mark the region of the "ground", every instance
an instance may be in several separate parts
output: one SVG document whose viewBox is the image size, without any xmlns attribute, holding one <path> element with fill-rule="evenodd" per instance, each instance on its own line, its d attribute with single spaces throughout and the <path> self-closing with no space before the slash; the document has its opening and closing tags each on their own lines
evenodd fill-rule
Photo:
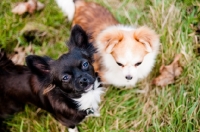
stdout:
<svg viewBox="0 0 200 132">
<path fill-rule="evenodd" d="M 199 0 L 101 0 L 94 0 L 109 9 L 122 24 L 133 25 L 146 25 L 152 28 L 159 34 L 161 43 L 160 52 L 157 58 L 155 66 L 149 76 L 137 83 L 135 87 L 129 89 L 112 87 L 108 87 L 101 104 L 101 118 L 90 117 L 78 126 L 81 131 L 88 132 L 156 132 L 193 132 L 200 131 L 200 61 L 200 4 Z M 21 16 L 13 14 L 11 10 L 15 3 L 19 2 L 19 0 L 1 0 L 0 5 L 0 44 L 1 48 L 5 48 L 7 52 L 11 53 L 16 46 L 18 45 L 27 47 L 31 43 L 33 47 L 34 53 L 40 55 L 47 55 L 55 59 L 59 56 L 67 51 L 65 44 L 70 34 L 70 23 L 57 6 L 54 0 L 41 0 L 45 5 L 44 10 L 31 14 L 25 14 Z M 63 132 L 68 130 L 64 127 L 44 111 L 28 104 L 25 111 L 15 115 L 14 118 L 8 119 L 6 122 L 12 132 Z M 183 67 L 183 73 L 176 79 L 175 83 L 164 87 L 160 87 L 152 85 L 152 81 L 159 73 L 159 67 L 163 64 L 169 64 L 177 53 L 183 54 L 180 62 Z M 24 27 L 28 24 L 33 25 L 36 30 L 32 31 L 33 37 L 26 37 L 26 30 L 30 31 Z"/>
</svg>

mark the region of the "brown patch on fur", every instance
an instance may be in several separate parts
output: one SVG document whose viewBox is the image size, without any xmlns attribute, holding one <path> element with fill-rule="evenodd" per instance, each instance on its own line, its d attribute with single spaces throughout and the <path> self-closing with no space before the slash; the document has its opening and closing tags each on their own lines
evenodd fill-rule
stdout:
<svg viewBox="0 0 200 132">
<path fill-rule="evenodd" d="M 119 24 L 118 22 L 109 11 L 105 8 L 99 5 L 99 4 L 87 2 L 81 1 L 76 1 L 75 5 L 76 7 L 76 9 L 73 21 L 73 27 L 75 24 L 79 24 L 87 33 L 87 34 L 91 35 L 92 38 L 91 38 L 90 42 L 92 42 L 94 41 L 94 37 L 95 39 L 99 33 L 107 27 L 113 25 Z"/>
<path fill-rule="evenodd" d="M 117 61 L 119 57 L 122 58 L 126 59 L 127 57 L 125 56 L 128 51 L 129 51 L 133 54 L 131 55 L 136 57 L 140 56 L 140 58 L 144 58 L 144 56 L 148 53 L 145 50 L 145 46 L 141 43 L 137 41 L 136 40 L 131 38 L 132 34 L 133 36 L 133 31 L 120 31 L 123 32 L 124 38 L 122 41 L 117 44 L 116 45 L 113 49 L 113 52 L 111 53 L 116 61 Z M 125 63 L 124 65 L 126 65 Z"/>
<path fill-rule="evenodd" d="M 55 88 L 55 85 L 50 84 L 47 88 L 44 89 L 43 94 L 45 95 L 46 94 Z"/>
<path fill-rule="evenodd" d="M 124 46 L 126 43 L 122 42 L 123 43 L 119 43 L 118 46 L 117 44 L 112 53 L 112 54 L 116 61 L 119 59 L 116 59 L 120 57 L 119 56 L 122 58 L 126 58 L 125 54 L 127 51 L 131 51 L 133 56 L 140 56 L 141 58 L 145 58 L 143 57 L 148 53 L 145 51 L 145 47 L 140 43 L 137 43 L 137 42 L 130 47 Z M 126 65 L 125 63 L 124 65 Z"/>
<path fill-rule="evenodd" d="M 100 50 L 104 50 L 108 53 L 111 53 L 112 52 L 114 47 L 116 47 L 114 46 L 119 44 L 117 43 L 120 43 L 123 39 L 125 37 L 123 33 L 120 31 L 116 29 L 112 30 L 107 31 L 109 32 L 104 33 L 103 32 L 101 36 L 100 36 L 98 40 L 101 42 L 103 49 Z"/>
<path fill-rule="evenodd" d="M 101 63 L 102 65 L 101 61 L 102 61 L 100 56 L 98 54 L 94 54 L 94 61 L 93 65 L 95 72 L 96 72 L 100 75 L 99 76 L 101 76 L 100 73 L 102 72 L 100 72 L 102 67 Z M 101 77 L 101 79 L 102 79 L 102 78 Z M 104 81 L 104 80 L 103 79 L 103 81 Z"/>
<path fill-rule="evenodd" d="M 102 45 L 102 49 L 99 50 L 104 51 L 106 51 L 104 52 L 110 53 L 114 50 L 113 49 L 115 46 L 116 45 L 122 41 L 124 37 L 123 32 L 122 34 L 119 30 L 115 29 L 113 30 L 108 30 L 108 32 L 102 33 L 98 36 L 99 40 L 100 41 Z M 94 55 L 94 58 L 95 62 L 93 64 L 95 71 L 98 72 L 101 77 L 102 77 L 102 69 L 106 68 L 102 65 L 102 62 L 101 53 L 98 53 Z M 106 80 L 101 80 L 104 81 Z M 96 46 L 96 43 L 95 44 Z"/>
</svg>

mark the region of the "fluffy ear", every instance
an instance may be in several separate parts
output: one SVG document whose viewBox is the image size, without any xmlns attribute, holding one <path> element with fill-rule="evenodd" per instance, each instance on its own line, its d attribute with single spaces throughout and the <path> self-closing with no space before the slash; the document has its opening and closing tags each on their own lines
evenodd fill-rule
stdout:
<svg viewBox="0 0 200 132">
<path fill-rule="evenodd" d="M 112 29 L 108 29 L 104 31 L 101 33 L 100 34 L 97 38 L 97 44 L 100 49 L 100 50 L 104 50 L 106 53 L 110 53 L 112 52 L 114 47 L 115 47 L 115 45 L 122 41 L 124 36 L 123 35 L 118 29 L 114 29 L 114 28 Z"/>
<path fill-rule="evenodd" d="M 83 49 L 87 49 L 88 45 L 89 47 L 88 37 L 86 33 L 81 27 L 82 26 L 76 25 L 72 28 L 70 39 L 69 38 L 68 46 L 70 50 L 74 48 L 75 47 Z"/>
<path fill-rule="evenodd" d="M 134 39 L 143 44 L 144 44 L 145 48 L 146 46 L 146 51 L 148 52 L 152 52 L 154 50 L 158 50 L 159 46 L 159 36 L 154 32 L 156 31 L 154 31 L 149 28 L 145 26 L 141 27 L 137 29 L 136 30 L 134 33 Z"/>
<path fill-rule="evenodd" d="M 48 63 L 51 59 L 48 57 L 42 57 L 35 55 L 30 55 L 26 57 L 26 63 L 30 70 L 35 74 L 40 76 L 44 76 L 48 74 L 49 74 L 50 70 L 50 67 Z"/>
</svg>

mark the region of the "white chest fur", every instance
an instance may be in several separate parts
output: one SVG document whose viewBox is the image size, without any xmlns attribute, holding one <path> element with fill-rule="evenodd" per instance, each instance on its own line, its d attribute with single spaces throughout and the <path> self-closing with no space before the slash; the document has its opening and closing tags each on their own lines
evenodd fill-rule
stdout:
<svg viewBox="0 0 200 132">
<path fill-rule="evenodd" d="M 96 80 L 94 84 L 94 88 L 92 89 L 86 93 L 82 94 L 81 98 L 75 99 L 74 99 L 80 106 L 79 105 L 79 110 L 85 110 L 89 108 L 92 108 L 94 111 L 94 116 L 100 116 L 99 112 L 98 108 L 99 110 L 99 104 L 101 100 L 101 94 L 104 93 L 104 89 L 103 87 L 99 87 L 100 85 L 100 83 Z"/>
</svg>

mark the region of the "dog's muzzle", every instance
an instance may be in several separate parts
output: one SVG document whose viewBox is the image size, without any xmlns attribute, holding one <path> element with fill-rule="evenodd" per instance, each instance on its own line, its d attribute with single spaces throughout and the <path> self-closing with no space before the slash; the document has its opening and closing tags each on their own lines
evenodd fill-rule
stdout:
<svg viewBox="0 0 200 132">
<path fill-rule="evenodd" d="M 88 88 L 93 87 L 92 84 L 93 86 L 93 82 L 92 82 L 88 79 L 84 77 L 82 77 L 79 81 L 79 83 L 80 87 L 84 89 L 85 90 L 90 89 Z"/>
</svg>

